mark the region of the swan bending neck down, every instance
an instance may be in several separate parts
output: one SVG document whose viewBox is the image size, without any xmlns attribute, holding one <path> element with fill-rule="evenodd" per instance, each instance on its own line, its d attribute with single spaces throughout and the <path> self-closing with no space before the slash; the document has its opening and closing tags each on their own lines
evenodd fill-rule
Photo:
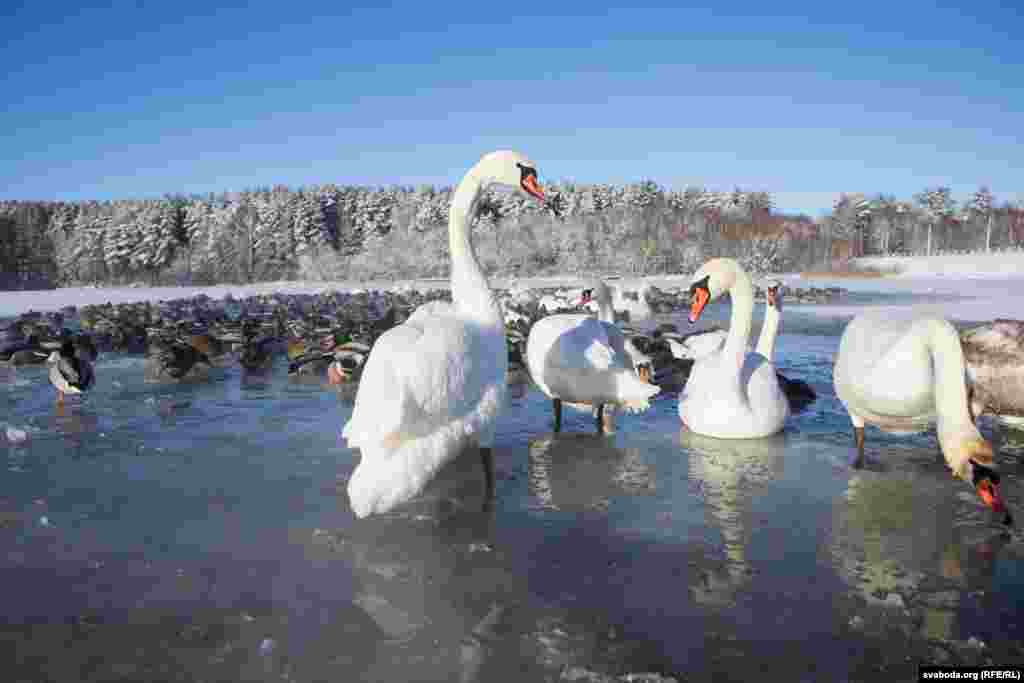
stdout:
<svg viewBox="0 0 1024 683">
<path fill-rule="evenodd" d="M 660 391 L 659 387 L 640 378 L 625 345 L 625 336 L 615 324 L 611 293 L 604 281 L 596 280 L 590 288 L 584 290 L 577 304 L 585 304 L 594 299 L 598 305 L 598 318 L 585 314 L 570 314 L 547 316 L 532 325 L 527 341 L 527 362 L 531 377 L 544 394 L 552 399 L 556 432 L 561 430 L 561 409 L 563 401 L 578 409 L 593 409 L 598 431 L 602 433 L 611 429 L 611 417 L 607 409 L 618 407 L 637 412 L 647 409 L 649 399 Z"/>
<path fill-rule="evenodd" d="M 501 151 L 485 155 L 463 178 L 453 196 L 449 212 L 452 305 L 433 302 L 420 307 L 402 324 L 391 328 L 377 339 L 365 364 L 351 417 L 341 434 L 362 456 L 347 485 L 351 506 L 357 517 L 386 512 L 418 495 L 441 468 L 468 447 L 479 447 L 483 464 L 486 488 L 485 506 L 494 497 L 492 452 L 497 418 L 505 403 L 508 353 L 502 311 L 476 259 L 468 225 L 483 191 L 492 185 L 509 186 L 545 202 L 534 164 L 517 152 Z"/>
<path fill-rule="evenodd" d="M 691 287 L 691 312 L 688 321 L 695 323 L 708 303 L 728 292 L 731 298 L 731 315 L 728 336 L 720 349 L 697 360 L 679 398 L 679 414 L 682 421 L 689 429 L 697 433 L 718 438 L 761 438 L 781 431 L 790 411 L 789 404 L 780 387 L 773 362 L 760 353 L 747 351 L 751 331 L 753 306 L 753 286 L 750 278 L 735 259 L 717 258 L 706 262 L 693 277 Z"/>
<path fill-rule="evenodd" d="M 980 433 L 968 411 L 964 356 L 957 331 L 948 321 L 937 317 L 895 318 L 891 315 L 864 314 L 852 319 L 842 335 L 834 369 L 836 393 L 848 412 L 853 425 L 858 456 L 854 466 L 861 467 L 864 459 L 864 426 L 871 423 L 885 431 L 900 433 L 921 432 L 934 422 L 942 454 L 955 477 L 971 482 L 984 502 L 997 513 L 1005 513 L 1004 524 L 1012 524 L 1012 518 L 998 492 L 999 475 L 995 472 L 992 446 Z"/>
</svg>

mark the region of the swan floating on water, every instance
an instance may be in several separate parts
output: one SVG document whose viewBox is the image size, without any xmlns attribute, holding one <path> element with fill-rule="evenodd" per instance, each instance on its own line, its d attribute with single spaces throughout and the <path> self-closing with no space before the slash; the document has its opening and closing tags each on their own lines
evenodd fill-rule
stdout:
<svg viewBox="0 0 1024 683">
<path fill-rule="evenodd" d="M 594 409 L 598 432 L 609 431 L 611 419 L 605 408 L 619 406 L 631 411 L 643 411 L 649 406 L 649 399 L 661 391 L 658 386 L 641 379 L 624 344 L 626 338 L 614 322 L 611 293 L 604 281 L 596 280 L 591 288 L 584 290 L 578 304 L 587 304 L 595 293 L 600 312 L 597 318 L 587 314 L 563 314 L 542 318 L 533 325 L 528 336 L 526 358 L 530 374 L 536 384 L 553 402 L 556 433 L 561 427 L 561 409 L 563 401 L 577 408 Z"/>
<path fill-rule="evenodd" d="M 497 418 L 505 403 L 508 353 L 502 309 L 477 261 L 471 241 L 469 221 L 483 192 L 492 185 L 510 186 L 543 202 L 547 200 L 538 184 L 536 166 L 524 156 L 511 150 L 489 153 L 467 172 L 455 191 L 449 211 L 452 304 L 433 302 L 417 309 L 404 323 L 392 328 L 377 339 L 364 365 L 353 411 L 341 434 L 351 446 L 360 449 L 361 458 L 347 485 L 352 511 L 360 518 L 375 513 L 384 513 L 418 495 L 441 467 L 470 445 L 479 447 L 484 471 L 488 504 L 494 492 L 492 451 Z"/>
<path fill-rule="evenodd" d="M 846 408 L 853 426 L 858 453 L 855 466 L 861 466 L 864 459 L 864 427 L 871 423 L 884 431 L 899 433 L 922 432 L 935 422 L 941 451 L 954 476 L 972 483 L 985 504 L 995 512 L 1004 514 L 1003 524 L 1012 524 L 1012 517 L 998 492 L 999 474 L 994 470 L 993 448 L 978 430 L 968 408 L 964 355 L 957 331 L 947 320 L 935 317 L 896 317 L 891 313 L 856 316 L 847 326 L 841 338 L 834 368 L 834 382 L 837 395 Z"/>
<path fill-rule="evenodd" d="M 696 361 L 679 398 L 679 414 L 682 421 L 689 429 L 697 433 L 718 438 L 761 438 L 781 431 L 790 411 L 789 403 L 781 388 L 774 364 L 762 354 L 747 351 L 752 323 L 753 287 L 750 277 L 734 259 L 716 258 L 705 263 L 692 278 L 690 323 L 696 323 L 706 304 L 729 292 L 732 302 L 730 325 L 727 338 L 721 349 Z"/>
</svg>

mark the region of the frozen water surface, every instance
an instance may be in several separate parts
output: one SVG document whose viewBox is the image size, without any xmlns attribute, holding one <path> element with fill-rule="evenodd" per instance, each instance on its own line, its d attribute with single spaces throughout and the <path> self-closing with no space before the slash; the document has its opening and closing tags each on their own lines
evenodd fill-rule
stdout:
<svg viewBox="0 0 1024 683">
<path fill-rule="evenodd" d="M 619 416 L 615 435 L 595 436 L 590 415 L 566 410 L 562 434 L 552 434 L 550 405 L 535 388 L 515 388 L 498 432 L 496 510 L 478 512 L 483 480 L 473 453 L 448 467 L 420 500 L 390 515 L 355 521 L 344 490 L 356 458 L 337 438 L 351 408 L 351 394 L 288 379 L 282 358 L 264 380 L 227 368 L 203 384 L 146 385 L 139 356 L 103 354 L 94 392 L 57 410 L 43 368 L 17 368 L 0 376 L 0 605 L 0 664 L 6 681 L 236 680 L 259 681 L 481 681 L 614 680 L 627 673 L 651 672 L 688 681 L 748 681 L 769 672 L 786 681 L 915 680 L 918 662 L 1024 664 L 1024 549 L 1019 532 L 1003 533 L 969 486 L 950 478 L 932 433 L 899 438 L 868 429 L 868 468 L 853 472 L 851 429 L 831 386 L 832 359 L 844 321 L 862 304 L 963 306 L 955 288 L 874 294 L 863 286 L 840 307 L 788 306 L 777 351 L 783 371 L 811 382 L 820 398 L 774 438 L 742 442 L 715 441 L 681 431 L 673 395 L 660 396 L 645 415 Z M 983 423 L 983 431 L 999 446 L 1004 496 L 1022 518 L 1024 433 Z M 728 305 L 709 307 L 709 323 L 726 320 Z"/>
</svg>

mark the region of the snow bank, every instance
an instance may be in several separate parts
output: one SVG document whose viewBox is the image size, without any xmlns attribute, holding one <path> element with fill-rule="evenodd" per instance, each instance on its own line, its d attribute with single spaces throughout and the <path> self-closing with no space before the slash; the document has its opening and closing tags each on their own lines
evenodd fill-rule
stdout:
<svg viewBox="0 0 1024 683">
<path fill-rule="evenodd" d="M 1024 275 L 1024 250 L 992 253 L 949 254 L 930 256 L 887 256 L 865 257 L 854 259 L 850 262 L 854 268 L 864 270 L 876 270 L 887 273 L 895 273 L 903 277 L 909 276 L 938 275 L 977 278 L 1002 277 L 1018 275 Z"/>
</svg>

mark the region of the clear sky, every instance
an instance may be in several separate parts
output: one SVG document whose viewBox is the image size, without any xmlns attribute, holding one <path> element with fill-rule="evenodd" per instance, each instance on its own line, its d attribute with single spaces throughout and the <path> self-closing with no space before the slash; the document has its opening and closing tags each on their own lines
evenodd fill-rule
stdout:
<svg viewBox="0 0 1024 683">
<path fill-rule="evenodd" d="M 275 184 L 452 184 L 484 151 L 515 148 L 537 160 L 541 179 L 623 183 L 648 178 L 670 187 L 746 188 L 771 191 L 781 209 L 819 214 L 843 191 L 884 192 L 907 198 L 927 185 L 948 184 L 960 198 L 984 182 L 1002 199 L 1024 198 L 1024 18 L 1013 2 L 941 2 L 792 3 L 737 0 L 714 9 L 680 8 L 677 3 L 612 6 L 594 2 L 406 2 L 383 9 L 332 2 L 223 3 L 219 10 L 199 1 L 94 3 L 63 0 L 5 3 L 0 51 L 0 199 L 130 198 L 228 190 Z"/>
</svg>

